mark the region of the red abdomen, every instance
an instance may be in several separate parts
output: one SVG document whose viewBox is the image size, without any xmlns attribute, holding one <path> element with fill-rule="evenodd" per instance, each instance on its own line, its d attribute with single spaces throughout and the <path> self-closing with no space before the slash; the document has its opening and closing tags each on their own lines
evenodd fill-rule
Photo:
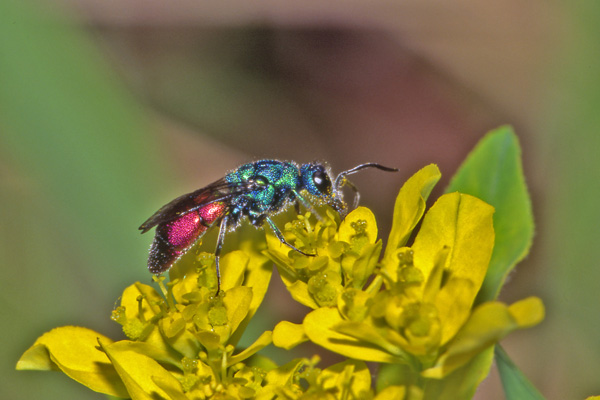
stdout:
<svg viewBox="0 0 600 400">
<path fill-rule="evenodd" d="M 151 247 L 148 262 L 148 267 L 151 272 L 157 274 L 165 271 L 195 243 L 205 232 L 211 225 L 224 216 L 226 209 L 225 203 L 221 202 L 215 202 L 206 205 L 196 210 L 190 212 L 174 220 L 157 225 L 155 237 Z"/>
</svg>

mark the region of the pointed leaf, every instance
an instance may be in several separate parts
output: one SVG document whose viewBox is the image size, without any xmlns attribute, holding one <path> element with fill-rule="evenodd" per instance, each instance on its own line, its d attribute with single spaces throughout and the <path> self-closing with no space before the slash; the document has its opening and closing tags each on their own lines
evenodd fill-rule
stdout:
<svg viewBox="0 0 600 400">
<path fill-rule="evenodd" d="M 494 217 L 494 227 L 496 234 L 496 244 L 488 272 L 476 303 L 495 299 L 508 273 L 528 252 L 531 245 L 534 227 L 531 203 L 524 178 L 521 160 L 521 152 L 517 137 L 511 127 L 506 126 L 493 131 L 480 141 L 453 178 L 446 192 L 457 191 L 475 196 L 492 205 L 496 210 Z"/>
<path fill-rule="evenodd" d="M 504 390 L 507 400 L 545 400 L 541 393 L 535 388 L 512 361 L 500 345 L 496 345 L 495 350 L 496 362 Z"/>
</svg>

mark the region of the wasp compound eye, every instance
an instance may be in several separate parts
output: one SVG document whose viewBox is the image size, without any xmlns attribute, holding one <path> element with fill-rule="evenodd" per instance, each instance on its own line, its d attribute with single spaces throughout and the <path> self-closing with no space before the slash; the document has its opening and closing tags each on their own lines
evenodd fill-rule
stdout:
<svg viewBox="0 0 600 400">
<path fill-rule="evenodd" d="M 321 193 L 326 194 L 330 193 L 332 185 L 331 186 L 331 181 L 329 177 L 325 171 L 321 169 L 319 169 L 314 172 L 312 179 L 314 185 L 317 190 Z"/>
</svg>

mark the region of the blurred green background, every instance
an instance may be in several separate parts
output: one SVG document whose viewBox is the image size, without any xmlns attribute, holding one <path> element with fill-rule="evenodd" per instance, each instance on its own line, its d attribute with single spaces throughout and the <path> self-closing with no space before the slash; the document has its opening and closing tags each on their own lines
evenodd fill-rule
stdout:
<svg viewBox="0 0 600 400">
<path fill-rule="evenodd" d="M 533 329 L 515 334 L 503 342 L 509 355 L 548 399 L 581 399 L 600 392 L 600 312 L 600 207 L 600 112 L 600 5 L 596 2 L 505 2 L 491 5 L 473 1 L 449 2 L 359 2 L 341 5 L 313 1 L 275 5 L 268 2 L 190 2 L 182 0 L 160 4 L 131 0 L 108 2 L 93 0 L 50 2 L 3 0 L 0 4 L 0 267 L 3 273 L 0 399 L 102 398 L 58 373 L 15 372 L 16 359 L 41 333 L 60 325 L 82 325 L 119 339 L 121 330 L 108 317 L 123 288 L 136 280 L 151 282 L 145 263 L 151 235 L 140 236 L 137 227 L 160 206 L 179 195 L 208 184 L 239 164 L 261 158 L 291 159 L 300 162 L 327 160 L 336 172 L 370 160 L 398 167 L 403 171 L 393 178 L 366 173 L 356 178 L 364 203 L 374 209 L 385 231 L 396 193 L 404 179 L 429 162 L 438 163 L 445 177 L 438 194 L 468 152 L 486 131 L 506 123 L 514 125 L 523 145 L 524 165 L 533 200 L 537 231 L 531 255 L 511 275 L 500 299 L 510 302 L 533 294 L 542 297 L 547 307 L 547 321 Z M 503 399 L 495 370 L 476 395 L 480 399 Z M 270 301 L 269 312 L 286 317 L 288 302 Z M 273 295 L 287 298 L 284 291 L 275 286 Z"/>
</svg>

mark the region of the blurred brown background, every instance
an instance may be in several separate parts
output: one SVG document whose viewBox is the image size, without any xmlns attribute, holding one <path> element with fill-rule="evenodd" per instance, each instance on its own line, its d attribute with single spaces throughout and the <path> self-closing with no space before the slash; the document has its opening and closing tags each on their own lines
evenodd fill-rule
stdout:
<svg viewBox="0 0 600 400">
<path fill-rule="evenodd" d="M 547 307 L 547 320 L 537 328 L 511 335 L 503 344 L 515 362 L 548 399 L 582 398 L 599 393 L 600 349 L 596 333 L 600 329 L 598 247 L 599 144 L 597 132 L 600 85 L 597 19 L 600 7 L 589 2 L 507 1 L 497 5 L 468 0 L 439 3 L 427 1 L 349 1 L 285 3 L 274 1 L 202 1 L 178 0 L 166 2 L 77 0 L 0 3 L 0 264 L 6 281 L 3 293 L 3 375 L 0 398 L 27 399 L 45 392 L 44 398 L 99 398 L 60 375 L 13 371 L 17 358 L 40 334 L 58 324 L 84 325 L 118 338 L 119 328 L 107 318 L 122 288 L 135 280 L 150 282 L 144 267 L 150 236 L 139 236 L 136 227 L 159 206 L 182 193 L 204 186 L 242 163 L 266 157 L 299 161 L 326 160 L 336 172 L 370 160 L 401 169 L 394 177 L 366 171 L 352 180 L 361 188 L 362 202 L 376 211 L 385 238 L 395 196 L 402 182 L 425 164 L 437 163 L 445 176 L 434 195 L 439 195 L 460 163 L 485 132 L 503 124 L 513 124 L 522 143 L 525 169 L 536 215 L 537 233 L 531 255 L 513 273 L 500 298 L 508 303 L 533 294 L 542 297 Z M 504 399 L 495 370 L 478 391 L 477 399 Z M 266 307 L 284 317 L 287 310 L 276 301 Z"/>
</svg>

